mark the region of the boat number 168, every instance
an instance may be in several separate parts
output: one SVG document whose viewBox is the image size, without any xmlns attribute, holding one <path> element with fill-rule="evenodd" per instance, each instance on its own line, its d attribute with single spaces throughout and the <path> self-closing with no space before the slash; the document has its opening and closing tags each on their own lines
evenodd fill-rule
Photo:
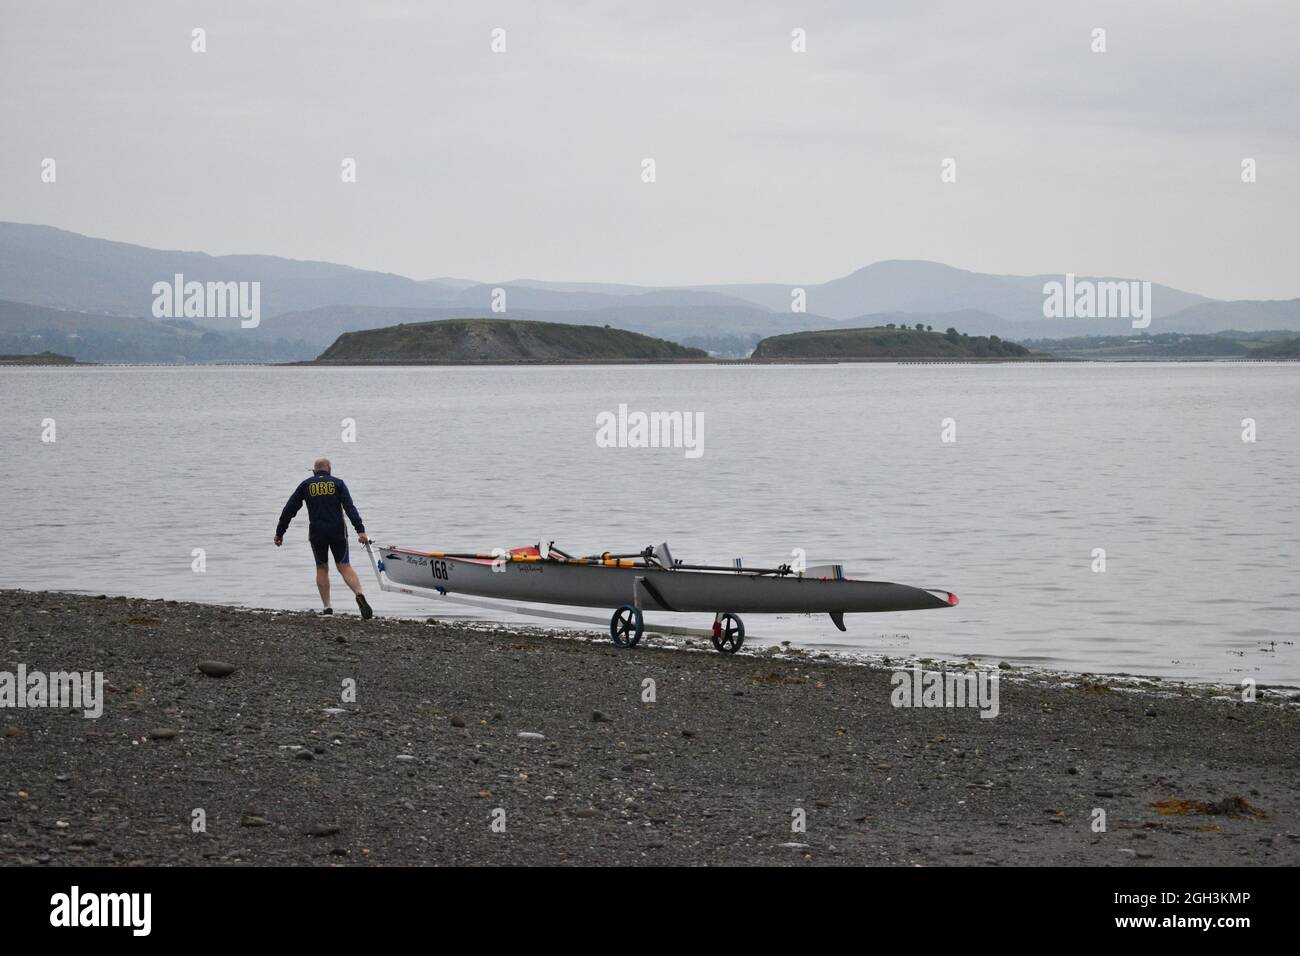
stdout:
<svg viewBox="0 0 1300 956">
<path fill-rule="evenodd" d="M 448 573 L 446 561 L 438 561 L 436 560 L 431 562 L 432 569 L 434 578 L 444 580 L 448 579 Z"/>
</svg>

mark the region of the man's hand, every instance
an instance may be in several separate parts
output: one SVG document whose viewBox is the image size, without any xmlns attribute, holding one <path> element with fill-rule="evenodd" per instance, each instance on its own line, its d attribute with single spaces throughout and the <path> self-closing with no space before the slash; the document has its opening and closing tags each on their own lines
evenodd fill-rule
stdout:
<svg viewBox="0 0 1300 956">
<path fill-rule="evenodd" d="M 363 545 L 369 544 L 369 538 L 365 532 L 358 532 L 358 541 Z"/>
<path fill-rule="evenodd" d="M 283 542 L 283 538 L 277 535 L 274 539 L 274 543 L 276 547 L 280 547 Z"/>
</svg>

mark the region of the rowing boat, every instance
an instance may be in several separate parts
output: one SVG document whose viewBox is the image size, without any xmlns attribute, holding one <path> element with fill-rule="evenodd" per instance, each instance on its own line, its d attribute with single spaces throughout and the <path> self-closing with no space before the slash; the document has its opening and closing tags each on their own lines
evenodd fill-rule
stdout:
<svg viewBox="0 0 1300 956">
<path fill-rule="evenodd" d="M 540 545 L 484 554 L 418 550 L 404 547 L 366 545 L 381 589 L 424 596 L 458 594 L 580 607 L 615 607 L 610 626 L 611 639 L 621 646 L 635 646 L 644 632 L 643 611 L 714 612 L 713 645 L 726 654 L 739 649 L 745 637 L 741 613 L 827 613 L 840 631 L 847 630 L 842 616 L 847 613 L 906 611 L 957 605 L 956 595 L 944 590 L 846 578 L 840 565 L 825 565 L 798 570 L 788 566 L 748 569 L 738 560 L 730 567 L 686 564 L 673 559 L 666 544 L 633 553 L 572 556 L 551 544 L 544 551 Z"/>
</svg>

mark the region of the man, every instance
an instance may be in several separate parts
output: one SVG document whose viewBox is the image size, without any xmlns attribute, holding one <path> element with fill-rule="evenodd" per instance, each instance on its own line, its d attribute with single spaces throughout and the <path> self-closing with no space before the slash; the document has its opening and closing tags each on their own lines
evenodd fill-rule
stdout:
<svg viewBox="0 0 1300 956">
<path fill-rule="evenodd" d="M 370 619 L 374 614 L 363 594 L 358 576 L 349 563 L 348 541 L 343 516 L 345 511 L 357 533 L 359 543 L 368 543 L 362 520 L 343 481 L 331 475 L 331 462 L 326 458 L 320 458 L 314 463 L 312 476 L 300 483 L 285 505 L 278 522 L 274 542 L 277 547 L 282 545 L 284 535 L 290 523 L 305 501 L 309 512 L 309 539 L 316 563 L 316 583 L 324 605 L 323 614 L 332 614 L 328 568 L 329 554 L 333 554 L 338 571 L 354 594 L 363 619 Z"/>
</svg>

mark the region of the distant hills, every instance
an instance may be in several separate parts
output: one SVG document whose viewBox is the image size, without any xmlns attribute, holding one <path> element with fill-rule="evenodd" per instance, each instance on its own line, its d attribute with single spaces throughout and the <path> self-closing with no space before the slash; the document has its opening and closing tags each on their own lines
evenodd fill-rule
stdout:
<svg viewBox="0 0 1300 956">
<path fill-rule="evenodd" d="M 978 273 L 924 260 L 888 260 L 868 265 L 846 276 L 823 283 L 804 282 L 703 285 L 668 292 L 724 295 L 730 303 L 743 302 L 780 314 L 790 314 L 793 289 L 803 289 L 807 313 L 846 321 L 868 314 L 903 313 L 941 313 L 976 309 L 1009 323 L 1043 321 L 1043 283 L 1061 279 L 1061 275 L 1011 276 Z M 590 283 L 565 283 L 518 280 L 505 286 L 543 289 L 558 294 L 646 295 L 654 290 L 647 287 Z M 1213 301 L 1207 297 L 1153 283 L 1154 317 L 1170 315 L 1195 304 Z M 1113 281 L 1106 277 L 1082 277 L 1098 281 Z"/>
<path fill-rule="evenodd" d="M 45 226 L 0 222 L 0 298 L 61 309 L 143 317 L 151 316 L 153 284 L 180 273 L 192 281 L 261 281 L 264 315 L 344 303 L 415 307 L 434 303 L 454 294 L 458 290 L 391 274 L 365 271 L 334 264 L 255 255 L 211 256 L 205 253 L 162 250 L 89 237 Z"/>
<path fill-rule="evenodd" d="M 306 343 L 269 339 L 261 342 L 239 334 L 238 324 L 223 334 L 200 326 L 189 320 L 163 320 L 68 311 L 0 300 L 0 353 L 35 353 L 49 350 L 86 362 L 192 363 L 292 361 L 312 356 L 319 350 Z"/>
<path fill-rule="evenodd" d="M 315 361 L 322 364 L 507 363 L 621 361 L 665 361 L 708 358 L 706 352 L 633 332 L 602 326 L 560 324 L 552 322 L 478 318 L 435 321 L 345 333 Z"/>
<path fill-rule="evenodd" d="M 1300 359 L 1300 337 L 1275 343 L 1253 351 L 1249 353 L 1251 358 L 1266 359 L 1272 360 L 1277 359 L 1284 359 L 1291 360 Z"/>
<path fill-rule="evenodd" d="M 1026 346 L 1064 358 L 1116 361 L 1187 361 L 1238 358 L 1268 358 L 1293 357 L 1286 354 L 1285 349 L 1300 340 L 1293 338 L 1293 333 L 1283 331 L 1255 332 L 1230 331 L 1211 334 L 1175 332 L 1152 335 L 1082 336 L 1062 339 L 1026 340 Z"/>
<path fill-rule="evenodd" d="M 1241 331 L 1250 332 L 1276 330 L 1300 331 L 1300 299 L 1285 300 L 1248 300 L 1204 302 L 1182 310 L 1157 327 L 1155 322 L 1149 331 L 1174 331 L 1208 333 L 1227 331 Z"/>
<path fill-rule="evenodd" d="M 422 280 L 328 263 L 259 255 L 212 256 L 201 252 L 162 250 L 85 236 L 47 226 L 0 222 L 0 332 L 0 349 L 50 349 L 92 361 L 279 361 L 312 359 L 343 333 L 396 325 L 481 317 L 620 328 L 729 356 L 745 356 L 762 338 L 798 332 L 922 323 L 1005 340 L 1136 334 L 1128 319 L 1044 319 L 1043 285 L 1062 276 L 1013 276 L 978 273 L 920 260 L 883 260 L 828 282 L 724 284 L 661 288 L 622 284 L 521 279 L 496 283 L 450 277 Z M 1300 300 L 1222 302 L 1170 287 L 1153 284 L 1151 333 L 1283 330 L 1300 331 Z M 260 282 L 261 324 L 242 329 L 237 319 L 196 317 L 161 319 L 152 315 L 154 283 L 171 281 L 178 273 L 190 282 Z M 794 290 L 802 290 L 806 311 L 792 312 Z M 107 321 L 116 318 L 151 323 L 126 326 Z M 49 309 L 39 315 L 21 307 Z"/>
<path fill-rule="evenodd" d="M 863 267 L 849 275 L 823 283 L 805 285 L 808 311 L 846 320 L 862 314 L 900 312 L 940 313 L 968 309 L 983 310 L 1011 323 L 1043 321 L 1043 284 L 1061 276 L 1011 276 L 977 273 L 934 262 L 919 260 L 887 260 Z M 703 288 L 728 293 L 777 310 L 790 308 L 791 285 L 722 285 Z M 1155 317 L 1168 315 L 1194 304 L 1209 301 L 1206 297 L 1155 284 L 1152 291 Z"/>
</svg>

